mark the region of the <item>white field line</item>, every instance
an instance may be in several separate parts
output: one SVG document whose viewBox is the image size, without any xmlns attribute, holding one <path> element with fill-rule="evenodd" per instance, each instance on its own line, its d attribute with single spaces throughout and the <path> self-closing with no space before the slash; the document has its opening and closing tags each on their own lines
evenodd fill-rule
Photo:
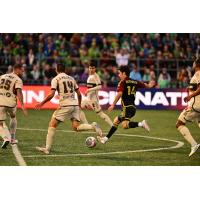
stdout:
<svg viewBox="0 0 200 200">
<path fill-rule="evenodd" d="M 163 138 L 147 136 L 138 135 L 124 134 L 116 134 L 116 136 L 134 137 L 146 138 L 156 140 L 167 141 L 176 143 L 176 145 L 168 147 L 164 147 L 158 148 L 137 150 L 121 151 L 109 152 L 91 153 L 70 154 L 66 154 L 60 155 L 61 154 L 47 155 L 31 155 L 23 156 L 28 158 L 41 157 L 63 157 L 86 156 L 93 156 L 104 155 L 121 154 L 131 153 L 146 152 L 158 151 L 165 150 L 181 148 L 184 144 L 184 142 Z M 39 129 L 21 128 L 17 128 L 20 130 L 44 131 L 48 131 L 45 129 Z M 64 130 L 58 130 L 56 131 L 65 132 L 74 132 L 76 131 Z M 84 132 L 87 133 L 94 133 L 92 132 Z"/>
<path fill-rule="evenodd" d="M 13 153 L 20 167 L 21 166 L 27 166 L 27 165 L 18 148 L 17 144 L 12 144 L 14 145 L 11 145 Z"/>
</svg>

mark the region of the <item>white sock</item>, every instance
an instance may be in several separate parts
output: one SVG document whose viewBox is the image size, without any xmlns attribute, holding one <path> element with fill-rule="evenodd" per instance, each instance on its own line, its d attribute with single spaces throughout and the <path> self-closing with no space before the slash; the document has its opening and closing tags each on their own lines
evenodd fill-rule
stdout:
<svg viewBox="0 0 200 200">
<path fill-rule="evenodd" d="M 88 124 L 88 122 L 86 118 L 85 114 L 81 109 L 80 114 L 80 119 L 83 124 Z"/>
<path fill-rule="evenodd" d="M 113 126 L 113 122 L 111 120 L 108 116 L 108 114 L 107 116 L 104 112 L 100 111 L 97 115 L 99 115 L 104 121 L 105 119 L 106 124 L 107 122 L 109 126 L 112 127 Z"/>
<path fill-rule="evenodd" d="M 48 133 L 46 137 L 46 149 L 49 150 L 51 149 L 54 137 L 56 130 L 57 129 L 53 127 L 49 127 L 48 129 Z"/>
<path fill-rule="evenodd" d="M 91 130 L 94 130 L 93 126 L 89 124 L 81 124 L 77 127 L 77 131 Z"/>
<path fill-rule="evenodd" d="M 178 131 L 183 135 L 186 140 L 186 142 L 187 140 L 189 144 L 190 142 L 191 146 L 193 146 L 197 145 L 197 143 L 192 136 L 189 130 L 186 126 L 182 125 L 178 127 Z"/>
<path fill-rule="evenodd" d="M 17 119 L 15 118 L 11 118 L 10 121 L 10 129 L 11 139 L 15 139 L 16 130 L 17 126 Z"/>
<path fill-rule="evenodd" d="M 138 122 L 138 127 L 143 127 L 143 123 L 142 122 Z"/>
</svg>

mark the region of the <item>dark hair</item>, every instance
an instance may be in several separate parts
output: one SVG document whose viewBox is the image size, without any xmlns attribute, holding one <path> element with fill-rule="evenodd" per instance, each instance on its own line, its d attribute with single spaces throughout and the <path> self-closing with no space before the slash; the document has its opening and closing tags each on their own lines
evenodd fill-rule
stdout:
<svg viewBox="0 0 200 200">
<path fill-rule="evenodd" d="M 14 70 L 19 69 L 23 68 L 22 67 L 22 65 L 20 64 L 15 64 L 13 67 Z"/>
<path fill-rule="evenodd" d="M 58 63 L 57 66 L 57 68 L 56 68 L 58 72 L 65 72 L 65 67 L 62 63 Z"/>
<path fill-rule="evenodd" d="M 130 69 L 129 66 L 120 66 L 118 70 L 122 72 L 122 73 L 125 72 L 125 73 L 129 78 L 130 73 Z"/>
<path fill-rule="evenodd" d="M 96 67 L 95 61 L 90 61 L 90 62 L 89 66 L 97 68 Z"/>
</svg>

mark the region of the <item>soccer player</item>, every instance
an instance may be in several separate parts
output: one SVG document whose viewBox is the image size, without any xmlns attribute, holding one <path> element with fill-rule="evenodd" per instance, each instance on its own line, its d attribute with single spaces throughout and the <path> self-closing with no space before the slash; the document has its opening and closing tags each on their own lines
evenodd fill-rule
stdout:
<svg viewBox="0 0 200 200">
<path fill-rule="evenodd" d="M 41 102 L 37 104 L 36 104 L 35 108 L 40 109 L 45 103 L 49 101 L 54 97 L 56 90 L 58 91 L 59 97 L 59 107 L 53 114 L 51 119 L 49 123 L 48 132 L 46 138 L 46 147 L 36 147 L 36 149 L 46 154 L 49 154 L 52 146 L 53 140 L 56 130 L 56 129 L 60 122 L 64 122 L 66 118 L 67 119 L 70 119 L 72 123 L 72 127 L 75 131 L 90 130 L 95 130 L 100 137 L 102 137 L 102 131 L 94 121 L 92 124 L 80 124 L 80 111 L 81 101 L 82 97 L 77 84 L 73 77 L 70 76 L 65 73 L 65 66 L 61 64 L 57 64 L 56 68 L 57 76 L 51 80 L 51 91 L 49 95 Z M 75 97 L 75 93 L 77 93 L 78 101 Z"/>
<path fill-rule="evenodd" d="M 112 104 L 107 110 L 111 112 L 114 108 L 119 99 L 121 98 L 121 103 L 122 111 L 121 115 L 117 116 L 114 120 L 113 125 L 110 130 L 106 137 L 98 137 L 98 140 L 103 144 L 105 144 L 114 133 L 117 129 L 119 124 L 121 123 L 122 128 L 127 129 L 132 128 L 141 127 L 148 131 L 149 133 L 150 129 L 146 121 L 146 120 L 139 122 L 130 121 L 133 116 L 134 118 L 136 111 L 136 109 L 134 101 L 135 101 L 135 97 L 137 88 L 151 88 L 156 84 L 152 83 L 148 84 L 135 80 L 133 80 L 129 78 L 130 72 L 129 66 L 121 66 L 118 71 L 119 75 L 120 81 L 117 88 L 117 94 Z"/>
<path fill-rule="evenodd" d="M 88 107 L 93 109 L 99 117 L 103 119 L 111 128 L 113 124 L 111 120 L 108 115 L 107 115 L 103 112 L 99 103 L 98 91 L 101 89 L 101 81 L 97 73 L 96 74 L 96 69 L 95 65 L 91 64 L 90 63 L 89 70 L 89 76 L 87 80 L 87 87 L 88 89 L 86 91 L 87 98 L 86 99 L 82 101 L 82 107 L 84 108 L 88 108 Z M 83 123 L 88 123 L 84 113 L 81 110 L 80 117 L 81 121 L 85 122 Z"/>
<path fill-rule="evenodd" d="M 189 95 L 186 97 L 184 99 L 185 102 L 188 102 L 188 106 L 183 110 L 178 118 L 176 125 L 177 130 L 182 134 L 185 139 L 191 146 L 191 150 L 189 156 L 189 157 L 193 155 L 197 150 L 199 148 L 200 144 L 198 144 L 192 136 L 189 130 L 186 125 L 187 122 L 192 122 L 196 121 L 197 122 L 199 127 L 200 127 L 200 58 L 197 58 L 193 63 L 193 69 L 195 72 L 194 76 L 191 79 L 188 88 Z"/>
<path fill-rule="evenodd" d="M 20 64 L 16 64 L 13 68 L 13 72 L 9 74 L 2 75 L 0 78 L 0 134 L 3 139 L 4 140 L 2 145 L 1 148 L 6 148 L 9 143 L 13 144 L 17 143 L 15 136 L 17 124 L 16 115 L 16 110 L 17 100 L 17 96 L 19 100 L 24 114 L 27 115 L 27 113 L 24 107 L 23 96 L 22 91 L 23 83 L 20 77 L 22 76 L 24 71 L 24 67 Z M 6 118 L 8 113 L 9 117 L 10 115 L 10 133 L 5 123 Z"/>
</svg>

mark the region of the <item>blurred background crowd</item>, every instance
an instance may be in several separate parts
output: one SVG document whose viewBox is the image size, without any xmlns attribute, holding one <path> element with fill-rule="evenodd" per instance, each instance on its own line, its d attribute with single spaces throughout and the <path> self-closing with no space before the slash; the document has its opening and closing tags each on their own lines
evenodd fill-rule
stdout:
<svg viewBox="0 0 200 200">
<path fill-rule="evenodd" d="M 144 34 L 128 33 L 100 33 L 96 34 L 86 33 L 49 34 L 45 33 L 31 34 L 19 34 L 0 34 L 0 74 L 4 73 L 8 73 L 12 71 L 12 66 L 16 63 L 22 63 L 25 67 L 25 71 L 23 79 L 25 84 L 30 85 L 49 85 L 52 78 L 56 75 L 55 71 L 55 67 L 58 62 L 62 62 L 66 65 L 68 74 L 73 76 L 79 84 L 85 84 L 88 76 L 88 66 L 91 61 L 95 63 L 97 67 L 97 73 L 99 74 L 104 86 L 116 86 L 118 81 L 117 68 L 122 65 L 129 65 L 131 70 L 130 78 L 147 82 L 152 81 L 156 81 L 159 88 L 179 88 L 186 87 L 191 77 L 192 60 L 193 56 L 199 54 L 200 44 L 200 34 L 187 33 L 148 33 Z"/>
</svg>

